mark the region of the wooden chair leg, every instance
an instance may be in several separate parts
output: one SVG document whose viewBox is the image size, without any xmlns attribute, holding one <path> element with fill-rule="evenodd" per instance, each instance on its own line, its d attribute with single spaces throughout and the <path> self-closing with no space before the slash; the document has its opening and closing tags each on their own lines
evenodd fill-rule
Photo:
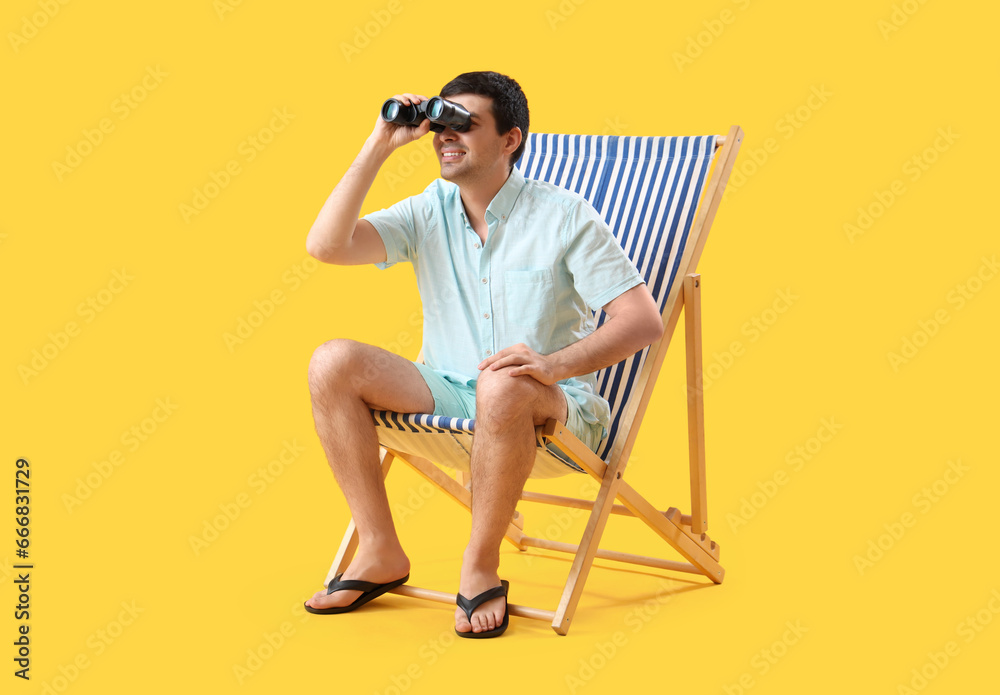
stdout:
<svg viewBox="0 0 1000 695">
<path fill-rule="evenodd" d="M 691 524 L 694 534 L 707 532 L 707 500 L 705 450 L 704 399 L 702 373 L 701 302 L 701 279 L 699 274 L 685 275 L 683 300 L 684 304 L 687 375 L 687 398 L 692 520 Z"/>
<path fill-rule="evenodd" d="M 616 474 L 606 475 L 601 479 L 601 486 L 594 501 L 594 505 L 573 561 L 561 599 L 551 626 L 559 635 L 566 635 L 585 586 L 586 580 L 598 550 L 599 544 L 615 499 L 620 476 Z"/>
<path fill-rule="evenodd" d="M 619 500 L 638 517 L 642 519 L 649 527 L 697 568 L 703 574 L 715 583 L 722 583 L 724 576 L 724 570 L 710 551 L 689 535 L 674 519 L 672 514 L 670 519 L 663 513 L 658 510 L 625 482 L 621 482 L 617 492 Z"/>
</svg>

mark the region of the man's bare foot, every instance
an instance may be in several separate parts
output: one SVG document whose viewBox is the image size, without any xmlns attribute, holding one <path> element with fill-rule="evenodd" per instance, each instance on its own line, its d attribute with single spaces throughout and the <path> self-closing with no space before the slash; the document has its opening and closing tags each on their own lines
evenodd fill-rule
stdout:
<svg viewBox="0 0 1000 695">
<path fill-rule="evenodd" d="M 502 624 L 506 608 L 506 598 L 500 597 L 485 602 L 473 612 L 471 623 L 468 619 L 464 610 L 460 607 L 455 610 L 456 630 L 460 632 L 473 632 L 478 633 L 493 629 Z M 464 563 L 460 582 L 459 593 L 471 600 L 476 596 L 485 591 L 501 584 L 497 571 L 478 570 Z"/>
<path fill-rule="evenodd" d="M 382 584 L 395 581 L 407 575 L 410 569 L 409 560 L 401 548 L 396 552 L 365 553 L 360 547 L 341 580 L 358 580 Z M 316 609 L 347 606 L 355 601 L 363 592 L 355 590 L 339 590 L 329 595 L 326 589 L 317 592 L 305 604 Z"/>
</svg>

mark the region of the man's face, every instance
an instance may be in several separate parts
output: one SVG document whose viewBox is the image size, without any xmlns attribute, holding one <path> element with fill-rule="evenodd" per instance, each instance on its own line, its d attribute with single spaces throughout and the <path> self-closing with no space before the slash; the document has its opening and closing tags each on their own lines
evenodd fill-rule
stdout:
<svg viewBox="0 0 1000 695">
<path fill-rule="evenodd" d="M 443 132 L 434 134 L 433 142 L 441 167 L 441 177 L 458 184 L 473 183 L 501 172 L 509 172 L 509 154 L 503 151 L 507 140 L 506 135 L 498 135 L 492 109 L 492 98 L 460 93 L 446 98 L 462 106 L 471 113 L 471 126 L 466 132 L 457 132 L 447 127 Z"/>
</svg>

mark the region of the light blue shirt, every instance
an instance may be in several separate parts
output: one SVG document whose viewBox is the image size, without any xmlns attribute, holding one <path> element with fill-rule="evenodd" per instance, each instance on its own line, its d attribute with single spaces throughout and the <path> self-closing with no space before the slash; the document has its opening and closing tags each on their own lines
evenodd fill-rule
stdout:
<svg viewBox="0 0 1000 695">
<path fill-rule="evenodd" d="M 407 260 L 413 265 L 424 311 L 423 362 L 458 384 L 470 384 L 478 378 L 480 361 L 505 348 L 522 342 L 540 354 L 551 354 L 585 337 L 595 330 L 594 312 L 643 280 L 604 222 L 584 198 L 550 183 L 526 179 L 516 167 L 488 206 L 485 216 L 489 231 L 484 245 L 467 219 L 458 186 L 441 178 L 434 181 L 420 194 L 363 217 L 375 227 L 385 245 L 387 261 L 375 265 L 383 269 Z M 562 380 L 565 391 L 582 405 L 586 421 L 609 427 L 609 404 L 596 393 L 596 373 Z"/>
</svg>

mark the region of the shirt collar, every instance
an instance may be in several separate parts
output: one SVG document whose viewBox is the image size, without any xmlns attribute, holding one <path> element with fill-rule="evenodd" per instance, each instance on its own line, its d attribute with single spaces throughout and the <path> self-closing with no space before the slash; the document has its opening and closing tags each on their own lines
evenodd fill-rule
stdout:
<svg viewBox="0 0 1000 695">
<path fill-rule="evenodd" d="M 525 184 L 525 178 L 521 171 L 515 167 L 511 172 L 507 179 L 487 208 L 487 215 L 492 215 L 495 220 L 504 219 L 509 216 L 514 205 L 519 195 Z"/>
</svg>

